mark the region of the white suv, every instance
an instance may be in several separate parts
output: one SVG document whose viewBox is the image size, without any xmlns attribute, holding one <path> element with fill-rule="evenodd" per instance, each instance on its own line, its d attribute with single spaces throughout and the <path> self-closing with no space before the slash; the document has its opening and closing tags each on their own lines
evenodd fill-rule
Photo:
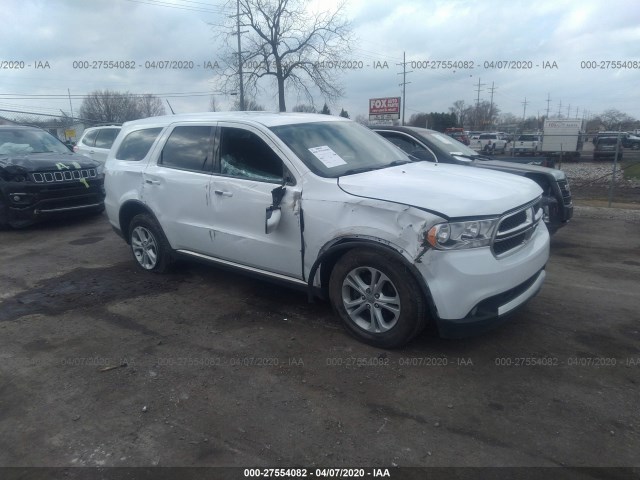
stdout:
<svg viewBox="0 0 640 480">
<path fill-rule="evenodd" d="M 129 243 L 136 263 L 144 270 L 163 273 L 177 257 L 203 260 L 307 288 L 309 296 L 327 296 L 348 330 L 362 341 L 384 348 L 398 347 L 416 336 L 430 322 L 435 322 L 442 336 L 462 336 L 497 322 L 536 294 L 543 283 L 549 252 L 549 235 L 542 219 L 541 188 L 529 179 L 499 172 L 426 162 L 414 162 L 402 151 L 369 129 L 346 119 L 326 115 L 254 112 L 230 112 L 163 116 L 125 123 L 108 157 L 105 169 L 106 207 L 111 226 Z"/>
<path fill-rule="evenodd" d="M 104 164 L 110 149 L 121 128 L 120 126 L 112 125 L 110 126 L 104 126 L 87 128 L 83 133 L 77 144 L 74 148 L 74 152 L 82 154 L 91 158 Z"/>
</svg>

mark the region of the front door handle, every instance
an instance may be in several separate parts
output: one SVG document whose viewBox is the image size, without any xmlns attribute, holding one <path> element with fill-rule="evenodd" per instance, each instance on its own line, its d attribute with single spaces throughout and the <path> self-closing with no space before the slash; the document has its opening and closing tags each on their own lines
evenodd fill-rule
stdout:
<svg viewBox="0 0 640 480">
<path fill-rule="evenodd" d="M 144 181 L 148 184 L 155 185 L 160 185 L 160 181 L 158 180 L 153 180 L 147 179 Z"/>
<path fill-rule="evenodd" d="M 233 193 L 228 191 L 218 190 L 214 190 L 214 193 L 217 195 L 229 197 L 233 197 Z"/>
</svg>

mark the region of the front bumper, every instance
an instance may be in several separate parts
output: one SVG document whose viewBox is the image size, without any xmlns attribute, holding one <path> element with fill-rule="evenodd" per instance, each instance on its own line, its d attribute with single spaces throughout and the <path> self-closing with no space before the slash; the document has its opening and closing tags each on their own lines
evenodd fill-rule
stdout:
<svg viewBox="0 0 640 480">
<path fill-rule="evenodd" d="M 7 223 L 15 227 L 20 227 L 32 224 L 42 219 L 61 216 L 67 216 L 85 213 L 103 211 L 105 194 L 102 178 L 88 180 L 85 184 L 77 182 L 66 182 L 53 184 L 7 183 L 3 189 L 3 197 L 6 204 Z"/>
<path fill-rule="evenodd" d="M 507 316 L 537 294 L 545 278 L 544 268 L 549 256 L 549 233 L 541 221 L 527 244 L 518 250 L 498 259 L 491 252 L 490 247 L 452 251 L 429 251 L 416 266 L 427 283 L 435 309 L 437 327 L 441 336 L 451 338 L 473 335 L 502 322 Z"/>
</svg>

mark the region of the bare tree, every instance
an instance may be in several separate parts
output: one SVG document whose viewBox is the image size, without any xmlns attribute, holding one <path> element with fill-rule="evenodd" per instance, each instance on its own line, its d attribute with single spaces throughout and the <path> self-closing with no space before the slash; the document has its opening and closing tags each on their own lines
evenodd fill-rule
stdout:
<svg viewBox="0 0 640 480">
<path fill-rule="evenodd" d="M 355 118 L 355 120 L 356 122 L 361 124 L 367 126 L 370 124 L 368 116 L 366 116 L 362 114 L 358 114 Z"/>
<path fill-rule="evenodd" d="M 453 106 L 448 108 L 450 112 L 456 115 L 459 127 L 463 127 L 467 119 L 468 110 L 465 104 L 464 100 L 458 100 L 453 103 Z"/>
<path fill-rule="evenodd" d="M 146 118 L 156 116 L 164 115 L 166 112 L 161 100 L 161 99 L 151 94 L 147 94 L 137 97 L 136 101 L 138 109 L 139 118 Z"/>
<path fill-rule="evenodd" d="M 631 129 L 636 120 L 632 117 L 626 114 L 615 109 L 608 109 L 598 116 L 602 123 L 607 130 L 624 130 Z"/>
<path fill-rule="evenodd" d="M 344 94 L 338 80 L 340 62 L 350 51 L 351 31 L 350 22 L 343 18 L 344 2 L 331 12 L 311 12 L 312 0 L 239 0 L 239 16 L 240 28 L 248 31 L 242 35 L 242 55 L 245 89 L 256 94 L 260 80 L 267 78 L 273 79 L 277 86 L 279 111 L 286 111 L 285 92 L 289 86 L 313 103 L 312 89 L 316 88 L 326 98 L 332 101 Z M 227 83 L 237 82 L 238 62 L 236 57 L 234 72 L 226 76 Z M 228 83 L 225 90 L 230 90 Z"/>
<path fill-rule="evenodd" d="M 132 94 L 128 92 L 122 93 L 108 90 L 102 91 L 98 90 L 91 93 L 84 99 L 80 108 L 80 116 L 84 119 L 98 123 L 120 123 L 131 120 L 164 114 L 165 110 L 159 98 L 149 94 L 140 96 Z"/>
<path fill-rule="evenodd" d="M 301 104 L 294 106 L 292 110 L 294 112 L 313 113 L 317 113 L 317 112 L 316 108 L 312 105 Z"/>
<path fill-rule="evenodd" d="M 218 111 L 218 107 L 215 95 L 210 96 L 209 111 L 214 112 Z"/>
<path fill-rule="evenodd" d="M 253 99 L 249 98 L 245 98 L 244 103 L 244 111 L 263 111 L 265 110 L 264 106 L 259 104 Z M 241 111 L 239 98 L 234 103 L 232 110 L 237 111 Z"/>
</svg>

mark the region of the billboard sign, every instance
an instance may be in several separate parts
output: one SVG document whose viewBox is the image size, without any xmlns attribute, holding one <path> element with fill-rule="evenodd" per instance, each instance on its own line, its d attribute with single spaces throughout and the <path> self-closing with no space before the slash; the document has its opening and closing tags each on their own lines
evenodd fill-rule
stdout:
<svg viewBox="0 0 640 480">
<path fill-rule="evenodd" d="M 369 100 L 369 120 L 396 120 L 400 118 L 400 97 L 388 97 L 386 98 L 375 98 Z"/>
</svg>

